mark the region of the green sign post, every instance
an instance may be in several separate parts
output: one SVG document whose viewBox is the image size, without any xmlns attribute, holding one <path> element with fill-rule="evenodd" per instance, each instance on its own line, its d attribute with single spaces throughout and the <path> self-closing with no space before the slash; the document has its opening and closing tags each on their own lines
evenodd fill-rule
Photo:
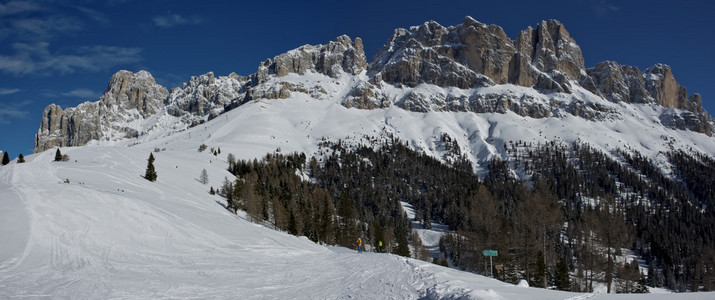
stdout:
<svg viewBox="0 0 715 300">
<path fill-rule="evenodd" d="M 483 250 L 483 254 L 486 258 L 488 256 L 490 259 L 490 269 L 491 277 L 493 277 L 493 272 L 492 257 L 497 256 L 498 256 L 497 250 Z M 486 259 L 485 261 L 485 269 L 486 267 Z M 486 272 L 485 273 L 486 275 Z"/>
</svg>

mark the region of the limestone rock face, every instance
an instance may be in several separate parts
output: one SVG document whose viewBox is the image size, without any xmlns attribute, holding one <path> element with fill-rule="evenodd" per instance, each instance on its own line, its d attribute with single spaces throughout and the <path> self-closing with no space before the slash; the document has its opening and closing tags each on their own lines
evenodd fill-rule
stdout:
<svg viewBox="0 0 715 300">
<path fill-rule="evenodd" d="M 645 71 L 646 88 L 653 97 L 656 102 L 660 105 L 667 108 L 675 108 L 684 109 L 688 106 L 687 99 L 686 90 L 677 83 L 673 75 L 669 66 L 662 64 L 656 64 Z"/>
<path fill-rule="evenodd" d="M 324 45 L 305 45 L 260 63 L 257 72 L 248 76 L 230 75 L 217 77 L 212 72 L 192 77 L 183 85 L 169 91 L 157 83 L 148 72 L 119 71 L 111 77 L 108 87 L 98 101 L 82 103 L 76 107 L 63 109 L 56 105 L 49 105 L 43 112 L 42 122 L 35 139 L 35 152 L 59 146 L 80 146 L 94 140 L 111 141 L 140 136 L 159 126 L 170 126 L 168 133 L 179 131 L 206 121 L 250 101 L 293 98 L 297 92 L 315 100 L 335 101 L 348 108 L 367 109 L 380 109 L 394 106 L 415 112 L 448 111 L 483 113 L 513 113 L 534 118 L 547 118 L 571 115 L 594 121 L 623 119 L 622 110 L 608 102 L 658 106 L 660 124 L 670 128 L 695 131 L 709 135 L 715 130 L 715 122 L 703 108 L 701 96 L 697 94 L 688 95 L 686 89 L 677 83 L 669 65 L 658 64 L 641 72 L 638 68 L 607 61 L 586 70 L 581 49 L 562 24 L 555 20 L 542 21 L 521 31 L 513 41 L 500 26 L 483 24 L 467 16 L 460 25 L 446 27 L 432 21 L 405 29 L 397 29 L 368 65 L 361 39 L 342 35 Z"/>
<path fill-rule="evenodd" d="M 663 113 L 660 117 L 661 123 L 667 127 L 684 130 L 689 130 L 712 135 L 712 119 L 702 107 L 702 100 L 699 94 L 694 94 L 688 97 L 686 89 L 678 84 L 669 66 L 662 64 L 657 64 L 649 68 L 643 73 L 636 67 L 619 65 L 615 62 L 605 61 L 586 71 L 595 85 L 595 91 L 610 101 L 615 102 L 638 103 L 650 103 L 664 107 L 684 110 L 684 112 L 669 110 Z"/>
<path fill-rule="evenodd" d="M 532 65 L 542 72 L 549 73 L 556 71 L 560 71 L 568 78 L 574 80 L 579 79 L 582 70 L 585 70 L 584 61 L 580 47 L 576 43 L 562 24 L 556 20 L 547 20 L 538 24 L 536 29 L 528 28 L 520 33 L 516 41 L 520 53 L 525 56 L 530 57 Z"/>
<path fill-rule="evenodd" d="M 460 26 L 446 28 L 433 21 L 427 22 L 420 26 L 395 30 L 392 37 L 375 56 L 369 70 L 369 74 L 379 74 L 384 81 L 391 84 L 401 84 L 412 87 L 422 83 L 465 88 L 492 85 L 496 83 L 506 83 L 508 79 L 509 59 L 515 52 L 513 45 L 500 27 L 494 25 L 488 26 L 467 17 Z"/>
<path fill-rule="evenodd" d="M 126 110 L 136 109 L 143 117 L 149 116 L 154 114 L 163 107 L 163 101 L 168 94 L 167 89 L 157 84 L 152 76 L 149 72 L 143 70 L 135 73 L 123 70 L 113 75 L 106 90 L 100 99 L 100 106 L 109 109 L 116 107 L 119 109 Z"/>
<path fill-rule="evenodd" d="M 595 85 L 596 91 L 601 93 L 605 98 L 612 102 L 641 103 L 648 103 L 654 100 L 646 89 L 644 76 L 637 67 L 627 66 L 622 66 L 616 62 L 606 61 L 598 64 L 593 68 L 588 69 L 587 72 Z"/>
<path fill-rule="evenodd" d="M 462 24 L 447 28 L 433 21 L 406 29 L 397 29 L 389 40 L 377 54 L 369 69 L 371 74 L 379 73 L 384 82 L 412 87 L 421 83 L 468 88 L 510 83 L 528 87 L 535 86 L 540 89 L 562 92 L 570 92 L 569 81 L 580 79 L 585 68 L 581 50 L 560 22 L 553 20 L 545 21 L 538 24 L 536 29 L 529 28 L 521 32 L 515 41 L 510 40 L 501 27 L 494 25 L 485 25 L 467 16 Z"/>
<path fill-rule="evenodd" d="M 53 104 L 44 109 L 40 128 L 35 138 L 34 152 L 40 152 L 54 147 L 81 146 L 92 140 L 108 139 L 107 140 L 138 136 L 139 130 L 129 125 L 132 121 L 149 118 L 165 107 L 163 103 L 169 93 L 165 88 L 157 84 L 151 74 L 145 71 L 134 73 L 122 70 L 113 75 L 106 90 L 97 102 L 85 102 L 76 107 L 63 110 L 58 106 Z"/>
<path fill-rule="evenodd" d="M 280 77 L 286 76 L 290 73 L 296 73 L 302 75 L 309 71 L 312 71 L 333 77 L 337 77 L 342 71 L 355 76 L 367 68 L 367 64 L 361 38 L 356 38 L 354 42 L 347 36 L 343 35 L 324 45 L 305 45 L 265 61 L 260 64 L 257 72 L 253 77 L 254 85 L 264 82 L 272 75 Z"/>
<path fill-rule="evenodd" d="M 186 119 L 187 123 L 194 124 L 203 120 L 203 116 L 209 116 L 209 119 L 213 118 L 224 112 L 224 110 L 233 103 L 238 103 L 242 102 L 245 96 L 245 84 L 250 79 L 247 77 L 239 76 L 233 73 L 228 76 L 215 77 L 213 71 L 199 76 L 193 76 L 183 86 L 172 89 L 165 103 L 168 114 Z"/>
</svg>

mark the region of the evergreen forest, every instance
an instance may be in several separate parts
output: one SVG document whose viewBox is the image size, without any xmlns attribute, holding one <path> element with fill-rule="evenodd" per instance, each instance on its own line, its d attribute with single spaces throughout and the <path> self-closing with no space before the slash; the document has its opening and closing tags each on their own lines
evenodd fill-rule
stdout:
<svg viewBox="0 0 715 300">
<path fill-rule="evenodd" d="M 665 162 L 655 162 L 635 151 L 624 149 L 606 153 L 584 144 L 510 142 L 504 145 L 508 155 L 484 162 L 488 171 L 485 177 L 476 176 L 472 165 L 449 136 L 443 135 L 437 143 L 446 153 L 442 161 L 414 150 L 407 144 L 393 138 L 356 145 L 324 140 L 313 158 L 301 153 L 283 154 L 278 150 L 259 160 L 237 160 L 229 153 L 229 171 L 236 179 L 226 179 L 217 192 L 226 198 L 227 208 L 233 212 L 245 210 L 250 219 L 322 243 L 355 248 L 355 241 L 360 237 L 370 250 L 428 259 L 472 272 L 493 275 L 501 280 L 514 283 L 525 278 L 531 286 L 577 291 L 593 291 L 594 282 L 606 285 L 609 291 L 629 293 L 648 291 L 644 286 L 664 287 L 678 291 L 712 291 L 715 287 L 715 158 L 693 151 L 672 151 L 661 155 Z M 416 222 L 429 229 L 434 222 L 450 227 L 440 241 L 438 258 L 426 255 L 400 202 L 409 203 L 416 210 Z M 498 250 L 492 269 L 488 270 L 482 250 Z"/>
</svg>

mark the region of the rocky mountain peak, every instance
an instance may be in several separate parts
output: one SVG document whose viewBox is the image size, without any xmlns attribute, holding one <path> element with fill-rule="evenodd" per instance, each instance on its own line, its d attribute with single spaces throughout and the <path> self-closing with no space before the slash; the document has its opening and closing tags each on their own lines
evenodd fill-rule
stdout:
<svg viewBox="0 0 715 300">
<path fill-rule="evenodd" d="M 576 43 L 562 24 L 558 20 L 542 21 L 532 33 L 532 39 L 533 51 L 531 56 L 533 65 L 538 69 L 544 72 L 548 72 L 559 71 L 565 73 L 566 76 L 573 80 L 578 80 L 581 76 L 581 71 L 585 70 L 584 61 L 580 47 Z"/>
<path fill-rule="evenodd" d="M 214 72 L 209 72 L 199 76 L 191 76 L 188 82 L 184 84 L 181 88 L 174 88 L 165 102 L 168 114 L 173 116 L 182 118 L 185 122 L 192 125 L 204 121 L 203 117 L 208 115 L 209 119 L 217 116 L 224 111 L 226 107 L 240 103 L 243 99 L 244 86 L 249 80 L 249 78 L 232 73 L 227 76 L 223 76 L 215 77 Z"/>
<path fill-rule="evenodd" d="M 433 21 L 429 21 L 419 26 L 414 26 L 409 29 L 397 29 L 382 49 L 378 52 L 370 66 L 370 74 L 390 84 L 400 84 L 413 87 L 421 83 L 467 88 L 510 83 L 549 91 L 570 92 L 569 80 L 578 80 L 585 72 L 583 57 L 580 49 L 561 23 L 555 20 L 544 21 L 537 25 L 536 29 L 529 28 L 521 32 L 516 40 L 511 40 L 500 26 L 494 25 L 486 25 L 466 16 L 461 24 L 447 28 Z"/>
<path fill-rule="evenodd" d="M 163 105 L 163 101 L 168 95 L 168 91 L 165 87 L 158 85 L 152 75 L 148 72 L 143 70 L 136 73 L 124 70 L 121 70 L 114 74 L 111 78 L 107 88 L 100 99 L 100 105 L 109 109 L 116 107 L 123 110 L 132 109 L 137 109 L 144 117 L 155 114 Z"/>
<path fill-rule="evenodd" d="M 354 42 L 348 36 L 344 35 L 324 45 L 305 45 L 280 55 L 276 56 L 261 63 L 255 76 L 254 84 L 258 84 L 267 80 L 270 75 L 275 75 L 279 77 L 285 76 L 291 73 L 296 73 L 302 75 L 309 71 L 312 71 L 330 76 L 331 77 L 336 77 L 342 72 L 354 75 L 358 74 L 367 68 L 367 64 L 361 39 L 356 37 Z"/>
<path fill-rule="evenodd" d="M 167 89 L 157 84 L 151 74 L 145 70 L 134 73 L 122 69 L 112 76 L 105 91 L 98 101 L 83 103 L 74 108 L 63 109 L 54 104 L 45 108 L 40 128 L 35 138 L 35 153 L 57 146 L 81 146 L 92 140 L 98 140 L 103 138 L 109 140 L 136 136 L 140 133 L 136 128 L 125 125 L 135 120 L 145 119 L 154 115 L 164 107 L 164 101 L 168 95 Z"/>
<path fill-rule="evenodd" d="M 99 101 L 83 103 L 74 108 L 63 109 L 56 105 L 49 105 L 43 112 L 42 123 L 35 140 L 35 152 L 58 146 L 81 146 L 92 140 L 114 140 L 139 136 L 158 124 L 172 123 L 172 129 L 179 130 L 201 123 L 252 100 L 289 99 L 295 92 L 323 100 L 343 97 L 337 100 L 346 107 L 365 109 L 386 108 L 394 105 L 404 109 L 418 112 L 439 111 L 461 111 L 479 113 L 512 113 L 533 118 L 561 117 L 568 114 L 593 121 L 624 118 L 619 109 L 600 100 L 662 106 L 659 117 L 662 125 L 670 128 L 695 131 L 711 135 L 715 127 L 712 119 L 702 107 L 701 95 L 687 95 L 687 90 L 678 84 L 669 65 L 658 64 L 641 72 L 638 68 L 607 60 L 586 70 L 581 50 L 562 23 L 556 20 L 542 21 L 521 31 L 513 41 L 498 25 L 486 25 L 468 16 L 459 24 L 447 27 L 431 20 L 417 26 L 396 29 L 368 65 L 361 39 L 342 35 L 323 45 L 304 45 L 260 63 L 257 72 L 248 76 L 215 76 L 213 72 L 191 77 L 183 86 L 172 89 L 171 93 L 157 83 L 148 71 L 133 72 L 123 70 L 114 74 Z M 314 72 L 330 77 L 315 81 L 316 76 L 296 77 Z"/>
</svg>

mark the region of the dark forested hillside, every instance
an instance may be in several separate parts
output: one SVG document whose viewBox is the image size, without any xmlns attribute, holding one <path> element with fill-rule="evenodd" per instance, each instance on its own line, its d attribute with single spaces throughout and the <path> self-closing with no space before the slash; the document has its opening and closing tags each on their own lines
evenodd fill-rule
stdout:
<svg viewBox="0 0 715 300">
<path fill-rule="evenodd" d="M 321 242 L 352 247 L 359 236 L 375 250 L 410 255 L 408 244 L 417 244 L 400 202 L 407 202 L 416 209 L 416 217 L 427 229 L 434 222 L 448 225 L 451 232 L 442 237 L 439 249 L 452 266 L 476 272 L 486 272 L 482 249 L 499 250 L 492 272 L 500 279 L 511 282 L 526 278 L 532 286 L 551 287 L 567 290 L 591 291 L 595 282 L 601 282 L 617 292 L 644 292 L 644 285 L 663 286 L 681 291 L 712 290 L 715 279 L 715 227 L 714 190 L 715 160 L 707 155 L 679 151 L 665 154 L 673 170 L 665 170 L 640 154 L 625 148 L 609 155 L 584 144 L 565 145 L 560 143 L 534 144 L 511 142 L 505 146 L 509 154 L 506 159 L 495 158 L 488 162 L 488 175 L 481 180 L 473 173 L 471 164 L 456 152 L 450 152 L 449 165 L 412 149 L 394 138 L 375 145 L 348 145 L 342 142 L 323 142 L 315 157 L 308 158 L 302 154 L 270 154 L 260 161 L 235 161 L 231 155 L 229 171 L 238 177 L 234 182 L 226 181 L 220 192 L 227 198 L 229 210 L 245 209 L 254 221 L 271 223 L 277 228 Z M 648 272 L 640 272 L 637 261 L 623 258 L 631 252 L 640 257 Z M 449 136 L 441 139 L 446 151 L 451 144 Z"/>
</svg>

